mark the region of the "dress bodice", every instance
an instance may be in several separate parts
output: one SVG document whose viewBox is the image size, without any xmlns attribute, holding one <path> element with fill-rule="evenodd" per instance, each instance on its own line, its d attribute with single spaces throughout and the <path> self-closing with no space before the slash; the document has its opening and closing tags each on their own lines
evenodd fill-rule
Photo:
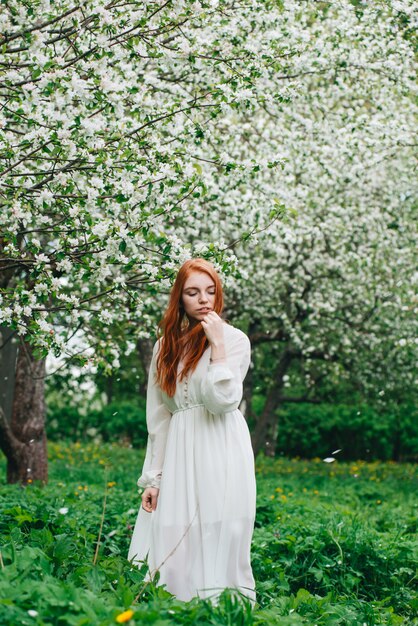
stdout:
<svg viewBox="0 0 418 626">
<path fill-rule="evenodd" d="M 162 391 L 162 398 L 165 405 L 171 413 L 180 409 L 185 408 L 202 403 L 201 390 L 202 380 L 206 373 L 210 362 L 210 347 L 208 347 L 203 354 L 198 363 L 194 371 L 189 371 L 187 375 L 181 381 L 177 379 L 176 391 L 173 397 L 170 397 Z M 184 364 L 181 360 L 178 365 L 177 371 L 179 376 Z"/>
<path fill-rule="evenodd" d="M 158 486 L 161 478 L 164 459 L 166 442 L 172 415 L 182 410 L 186 411 L 192 407 L 197 406 L 213 415 L 222 415 L 238 409 L 243 393 L 243 381 L 249 368 L 251 348 L 247 335 L 237 328 L 225 323 L 224 328 L 225 361 L 210 362 L 211 348 L 207 348 L 200 359 L 194 371 L 190 372 L 182 381 L 177 381 L 176 390 L 173 397 L 168 396 L 155 381 L 156 360 L 160 339 L 155 343 L 149 373 L 147 392 L 146 413 L 148 435 L 147 450 L 142 473 L 136 484 L 141 487 Z M 183 365 L 179 362 L 178 373 Z"/>
</svg>

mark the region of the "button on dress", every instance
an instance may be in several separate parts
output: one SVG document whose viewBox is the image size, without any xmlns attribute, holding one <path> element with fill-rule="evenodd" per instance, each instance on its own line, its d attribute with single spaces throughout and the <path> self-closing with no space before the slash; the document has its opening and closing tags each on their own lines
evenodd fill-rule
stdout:
<svg viewBox="0 0 418 626">
<path fill-rule="evenodd" d="M 177 381 L 175 396 L 170 397 L 154 382 L 159 341 L 155 342 L 149 375 L 146 406 L 148 435 L 146 453 L 141 475 L 137 482 L 139 487 L 160 487 L 156 511 L 148 512 L 140 506 L 128 553 L 128 559 L 139 565 L 147 556 L 151 576 L 158 568 L 160 575 L 158 583 L 181 600 L 187 601 L 194 597 L 211 598 L 216 602 L 218 594 L 226 587 L 235 588 L 255 603 L 255 583 L 250 562 L 250 550 L 255 518 L 256 488 L 253 452 L 247 423 L 239 408 L 243 392 L 243 382 L 250 363 L 250 342 L 244 332 L 224 322 L 224 338 L 226 362 L 210 362 L 210 346 L 203 354 L 195 370 L 182 381 Z"/>
</svg>

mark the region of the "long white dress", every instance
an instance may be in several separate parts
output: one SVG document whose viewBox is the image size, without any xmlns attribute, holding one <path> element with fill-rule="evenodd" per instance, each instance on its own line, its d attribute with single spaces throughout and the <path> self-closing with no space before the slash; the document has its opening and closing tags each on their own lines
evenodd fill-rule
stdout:
<svg viewBox="0 0 418 626">
<path fill-rule="evenodd" d="M 237 589 L 255 603 L 255 583 L 250 562 L 250 549 L 255 517 L 256 489 L 253 452 L 247 422 L 238 407 L 242 398 L 243 382 L 250 363 L 250 341 L 240 329 L 223 323 L 226 363 L 209 361 L 210 347 L 203 354 L 195 370 L 176 386 L 176 392 L 172 398 L 166 395 L 154 381 L 158 341 L 154 345 L 149 375 L 146 407 L 148 436 L 147 449 L 141 476 L 137 482 L 139 487 L 156 486 L 160 488 L 156 510 L 148 513 L 140 506 L 127 558 L 137 565 L 148 556 L 149 572 L 145 580 L 150 580 L 158 569 L 160 576 L 158 583 L 181 600 L 187 601 L 194 597 L 212 598 L 216 604 L 219 593 L 226 587 Z"/>
</svg>

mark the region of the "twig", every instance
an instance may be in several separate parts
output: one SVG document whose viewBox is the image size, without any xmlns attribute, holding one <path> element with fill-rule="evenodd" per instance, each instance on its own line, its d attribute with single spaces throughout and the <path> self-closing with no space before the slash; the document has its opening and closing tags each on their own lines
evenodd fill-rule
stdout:
<svg viewBox="0 0 418 626">
<path fill-rule="evenodd" d="M 139 598 L 144 590 L 154 578 L 156 573 L 177 549 L 181 542 L 184 538 L 186 534 L 189 530 L 198 512 L 199 504 L 197 504 L 194 516 L 193 517 L 183 534 L 177 543 L 171 551 L 163 560 L 158 567 L 154 570 L 149 572 L 151 579 L 146 582 L 139 591 L 136 597 L 134 598 L 133 603 L 138 601 Z"/>
</svg>

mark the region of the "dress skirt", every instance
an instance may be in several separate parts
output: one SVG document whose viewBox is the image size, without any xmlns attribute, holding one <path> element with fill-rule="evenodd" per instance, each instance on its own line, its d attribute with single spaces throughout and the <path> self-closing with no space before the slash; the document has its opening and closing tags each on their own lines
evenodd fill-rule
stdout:
<svg viewBox="0 0 418 626">
<path fill-rule="evenodd" d="M 148 555 L 149 571 L 152 577 L 159 570 L 159 585 L 163 585 L 181 600 L 188 600 L 195 596 L 215 599 L 224 588 L 233 586 L 255 603 L 255 584 L 251 567 L 250 554 L 251 540 L 254 527 L 256 490 L 253 453 L 247 423 L 239 409 L 219 415 L 211 414 L 202 403 L 174 410 L 169 425 L 157 507 L 150 513 L 140 507 L 127 558 L 139 563 Z"/>
</svg>

